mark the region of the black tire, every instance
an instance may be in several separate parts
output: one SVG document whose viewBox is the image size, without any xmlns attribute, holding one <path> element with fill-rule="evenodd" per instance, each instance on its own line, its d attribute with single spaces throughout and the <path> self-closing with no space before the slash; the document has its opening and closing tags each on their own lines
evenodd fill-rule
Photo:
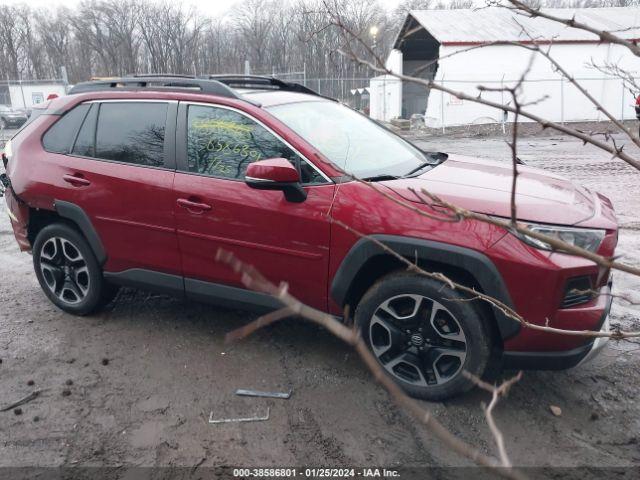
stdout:
<svg viewBox="0 0 640 480">
<path fill-rule="evenodd" d="M 64 223 L 55 223 L 45 227 L 37 234 L 33 247 L 33 260 L 35 272 L 42 289 L 49 299 L 59 308 L 66 312 L 81 316 L 89 314 L 97 310 L 114 298 L 118 289 L 110 285 L 103 279 L 102 271 L 91 248 L 81 233 L 71 226 Z"/>
<path fill-rule="evenodd" d="M 491 330 L 471 301 L 463 301 L 465 296 L 441 283 L 424 276 L 406 273 L 393 273 L 382 278 L 368 290 L 359 303 L 355 315 L 355 322 L 369 348 L 390 377 L 411 396 L 430 401 L 439 401 L 459 395 L 473 388 L 474 383 L 462 373 L 466 371 L 478 377 L 482 377 L 489 362 L 492 349 Z"/>
</svg>

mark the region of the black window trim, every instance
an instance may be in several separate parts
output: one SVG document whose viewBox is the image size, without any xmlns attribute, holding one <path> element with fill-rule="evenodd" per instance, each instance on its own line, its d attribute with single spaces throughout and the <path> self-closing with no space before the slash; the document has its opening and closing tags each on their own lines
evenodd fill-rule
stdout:
<svg viewBox="0 0 640 480">
<path fill-rule="evenodd" d="M 78 128 L 73 137 L 73 140 L 69 146 L 67 154 L 71 155 L 75 147 L 80 133 L 88 116 L 91 112 L 94 106 L 86 102 L 82 102 L 74 107 L 74 109 L 79 107 L 82 105 L 88 105 L 88 108 L 81 122 L 80 123 Z M 95 127 L 94 129 L 94 148 L 95 146 Z"/>
<path fill-rule="evenodd" d="M 77 158 L 90 159 L 94 159 L 94 157 L 85 156 L 79 155 L 73 153 L 74 150 L 79 137 L 79 135 L 82 130 L 87 119 L 91 113 L 94 108 L 97 110 L 99 109 L 99 105 L 89 105 L 89 108 L 86 113 L 81 123 L 74 136 L 73 141 L 70 146 L 68 153 L 64 154 L 65 155 Z M 93 135 L 93 140 L 94 152 L 95 150 L 96 129 L 94 124 Z M 82 105 L 87 105 L 92 102 L 82 102 L 75 106 L 74 109 Z M 97 118 L 97 112 L 96 114 L 96 120 Z"/>
<path fill-rule="evenodd" d="M 163 166 L 146 165 L 96 157 L 85 156 L 69 153 L 63 154 L 71 157 L 130 166 L 160 170 L 176 171 L 176 136 L 166 132 L 176 132 L 176 127 L 178 108 L 178 100 L 152 99 L 105 99 L 103 100 L 90 100 L 77 104 L 74 108 L 82 104 L 97 104 L 98 109 L 102 103 L 163 103 L 167 104 L 167 115 L 165 127 L 164 152 L 165 161 Z M 75 136 L 71 149 L 75 146 L 79 133 L 90 111 L 89 108 Z M 99 110 L 96 122 L 96 128 L 94 128 L 94 147 L 97 133 L 97 127 L 99 116 Z"/>
<path fill-rule="evenodd" d="M 237 108 L 217 103 L 200 102 L 192 101 L 180 101 L 178 108 L 178 118 L 176 132 L 175 154 L 176 166 L 176 171 L 181 173 L 228 181 L 245 182 L 243 178 L 233 178 L 217 175 L 206 174 L 189 171 L 187 157 L 187 114 L 189 105 L 203 106 L 215 108 L 219 108 L 235 112 L 249 119 L 262 127 L 290 149 L 324 178 L 325 182 L 302 183 L 304 187 L 332 185 L 336 183 L 323 172 L 303 154 L 280 135 L 263 122 L 257 119 L 251 115 Z"/>
</svg>

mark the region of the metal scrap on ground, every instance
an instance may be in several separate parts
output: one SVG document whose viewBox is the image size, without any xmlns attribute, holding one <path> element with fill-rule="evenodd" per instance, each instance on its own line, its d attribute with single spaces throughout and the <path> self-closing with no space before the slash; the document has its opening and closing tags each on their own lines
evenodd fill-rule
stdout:
<svg viewBox="0 0 640 480">
<path fill-rule="evenodd" d="M 265 421 L 269 419 L 270 413 L 270 407 L 267 407 L 266 415 L 262 416 L 257 415 L 252 417 L 234 418 L 213 419 L 213 410 L 210 414 L 209 421 L 210 424 L 235 423 L 242 422 L 246 422 Z"/>
<path fill-rule="evenodd" d="M 286 399 L 290 398 L 292 393 L 292 389 L 287 392 L 268 392 L 246 389 L 237 389 L 235 393 L 236 395 L 245 396 L 261 397 L 270 398 Z"/>
</svg>

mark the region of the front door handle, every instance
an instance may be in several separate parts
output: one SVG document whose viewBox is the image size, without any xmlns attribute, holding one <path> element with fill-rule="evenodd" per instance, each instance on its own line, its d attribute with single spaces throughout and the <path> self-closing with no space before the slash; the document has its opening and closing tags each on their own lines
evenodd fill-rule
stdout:
<svg viewBox="0 0 640 480">
<path fill-rule="evenodd" d="M 208 211 L 212 209 L 211 205 L 199 202 L 198 202 L 183 198 L 179 198 L 176 203 L 181 207 L 186 209 L 194 213 L 203 213 L 204 211 Z"/>
<path fill-rule="evenodd" d="M 64 175 L 63 176 L 63 180 L 68 183 L 72 185 L 77 187 L 82 186 L 88 186 L 92 183 L 80 174 L 70 175 L 71 174 L 66 174 Z"/>
</svg>

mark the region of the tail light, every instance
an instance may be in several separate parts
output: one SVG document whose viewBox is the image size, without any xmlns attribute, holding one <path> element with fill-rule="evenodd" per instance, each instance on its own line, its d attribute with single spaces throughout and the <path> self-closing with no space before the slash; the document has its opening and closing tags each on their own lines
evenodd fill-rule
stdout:
<svg viewBox="0 0 640 480">
<path fill-rule="evenodd" d="M 2 159 L 3 165 L 5 169 L 6 170 L 8 163 L 12 157 L 12 153 L 11 140 L 8 140 L 5 144 L 4 146 L 4 150 L 2 154 Z"/>
</svg>

